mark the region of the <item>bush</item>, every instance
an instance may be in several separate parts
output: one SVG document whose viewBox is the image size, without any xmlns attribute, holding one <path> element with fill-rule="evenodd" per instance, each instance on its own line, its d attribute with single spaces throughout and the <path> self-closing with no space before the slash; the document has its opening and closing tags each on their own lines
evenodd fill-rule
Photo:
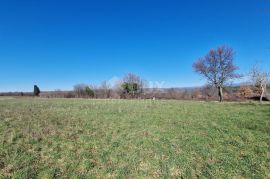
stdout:
<svg viewBox="0 0 270 179">
<path fill-rule="evenodd" d="M 253 96 L 253 90 L 248 86 L 241 86 L 239 89 L 240 96 L 245 98 L 249 98 Z"/>
</svg>

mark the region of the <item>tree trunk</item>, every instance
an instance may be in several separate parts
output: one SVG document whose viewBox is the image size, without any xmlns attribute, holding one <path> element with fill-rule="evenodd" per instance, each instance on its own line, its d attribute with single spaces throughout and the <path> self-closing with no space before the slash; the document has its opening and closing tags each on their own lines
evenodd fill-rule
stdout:
<svg viewBox="0 0 270 179">
<path fill-rule="evenodd" d="M 223 102 L 223 90 L 221 86 L 218 87 L 219 93 L 219 102 Z"/>
<path fill-rule="evenodd" d="M 263 101 L 264 91 L 264 87 L 262 85 L 261 89 L 260 102 L 261 104 Z"/>
</svg>

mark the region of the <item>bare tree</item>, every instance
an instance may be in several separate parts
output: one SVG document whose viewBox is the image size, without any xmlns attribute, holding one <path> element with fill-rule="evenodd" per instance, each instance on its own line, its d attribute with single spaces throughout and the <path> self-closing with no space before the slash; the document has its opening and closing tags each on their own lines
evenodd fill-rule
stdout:
<svg viewBox="0 0 270 179">
<path fill-rule="evenodd" d="M 110 98 L 111 97 L 111 93 L 112 91 L 109 83 L 105 81 L 103 82 L 102 82 L 99 88 L 102 98 Z"/>
<path fill-rule="evenodd" d="M 237 71 L 238 67 L 234 65 L 233 60 L 234 62 L 234 52 L 232 48 L 222 46 L 215 49 L 210 50 L 208 54 L 204 57 L 197 60 L 193 65 L 194 70 L 201 75 L 206 78 L 209 83 L 217 88 L 219 93 L 219 101 L 222 102 L 223 100 L 223 90 L 225 83 L 226 83 L 230 80 L 241 77 L 239 76 L 241 75 L 236 74 L 236 69 Z"/>
<path fill-rule="evenodd" d="M 251 70 L 250 73 L 250 77 L 255 86 L 259 89 L 258 91 L 260 95 L 260 102 L 262 102 L 266 91 L 267 85 L 270 79 L 270 74 L 259 69 L 258 66 L 254 65 Z"/>
<path fill-rule="evenodd" d="M 74 89 L 74 91 L 76 95 L 76 97 L 79 97 L 80 98 L 85 96 L 85 90 L 87 86 L 88 85 L 82 84 L 78 84 L 73 87 Z"/>
</svg>

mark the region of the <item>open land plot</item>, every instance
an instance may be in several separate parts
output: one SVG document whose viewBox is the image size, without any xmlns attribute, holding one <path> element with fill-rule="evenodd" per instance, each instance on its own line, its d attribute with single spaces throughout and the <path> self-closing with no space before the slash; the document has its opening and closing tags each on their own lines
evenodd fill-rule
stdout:
<svg viewBox="0 0 270 179">
<path fill-rule="evenodd" d="M 270 104 L 261 105 L 254 103 L 229 103 L 174 101 L 124 100 L 38 99 L 31 98 L 13 99 L 6 99 L 0 100 L 0 178 L 126 178 L 231 178 L 235 177 L 242 178 L 268 178 L 270 173 Z"/>
</svg>

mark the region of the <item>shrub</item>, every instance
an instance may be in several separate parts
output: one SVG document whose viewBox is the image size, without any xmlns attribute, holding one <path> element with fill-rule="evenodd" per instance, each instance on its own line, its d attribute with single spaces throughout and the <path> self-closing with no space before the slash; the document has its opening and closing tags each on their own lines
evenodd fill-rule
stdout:
<svg viewBox="0 0 270 179">
<path fill-rule="evenodd" d="M 249 98 L 253 96 L 253 90 L 248 86 L 241 86 L 239 89 L 240 96 L 245 98 Z"/>
</svg>

